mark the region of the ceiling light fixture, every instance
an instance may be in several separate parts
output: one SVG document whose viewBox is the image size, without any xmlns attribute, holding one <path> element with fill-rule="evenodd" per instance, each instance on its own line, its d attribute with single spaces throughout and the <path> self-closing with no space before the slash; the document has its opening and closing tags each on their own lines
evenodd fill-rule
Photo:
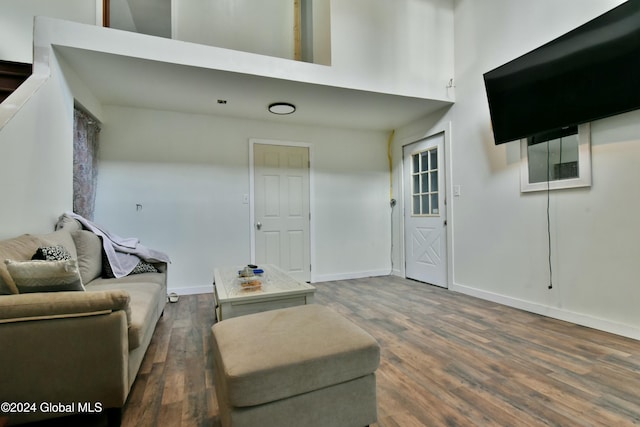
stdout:
<svg viewBox="0 0 640 427">
<path fill-rule="evenodd" d="M 292 104 L 283 102 L 276 102 L 278 103 L 273 103 L 269 105 L 268 109 L 271 113 L 279 115 L 285 115 L 294 113 L 296 111 L 296 107 Z"/>
</svg>

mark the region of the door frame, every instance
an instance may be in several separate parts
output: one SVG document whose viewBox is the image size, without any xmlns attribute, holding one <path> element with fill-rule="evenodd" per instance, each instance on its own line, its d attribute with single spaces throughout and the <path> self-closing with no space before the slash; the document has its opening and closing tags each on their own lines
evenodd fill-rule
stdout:
<svg viewBox="0 0 640 427">
<path fill-rule="evenodd" d="M 406 278 L 406 247 L 405 202 L 405 198 L 410 196 L 405 195 L 405 183 L 406 179 L 404 161 L 404 154 L 405 146 L 430 138 L 439 134 L 443 134 L 444 138 L 444 148 L 445 180 L 444 187 L 446 206 L 446 240 L 447 262 L 446 289 L 450 289 L 451 285 L 455 283 L 454 277 L 453 238 L 454 227 L 453 218 L 453 197 L 451 147 L 451 131 L 452 125 L 450 121 L 433 128 L 421 136 L 414 136 L 403 139 L 399 144 L 401 156 L 400 167 L 400 189 L 401 198 L 399 219 L 401 232 L 399 237 L 401 275 Z"/>
<path fill-rule="evenodd" d="M 249 221 L 251 254 L 251 263 L 255 263 L 256 257 L 255 252 L 256 248 L 255 233 L 255 185 L 254 181 L 255 177 L 254 145 L 275 145 L 291 147 L 302 147 L 308 149 L 309 157 L 309 208 L 310 212 L 309 233 L 309 252 L 311 268 L 310 275 L 310 282 L 315 284 L 315 275 L 314 271 L 315 261 L 315 204 L 314 165 L 313 146 L 311 143 L 265 139 L 249 138 L 249 205 L 250 217 Z"/>
</svg>

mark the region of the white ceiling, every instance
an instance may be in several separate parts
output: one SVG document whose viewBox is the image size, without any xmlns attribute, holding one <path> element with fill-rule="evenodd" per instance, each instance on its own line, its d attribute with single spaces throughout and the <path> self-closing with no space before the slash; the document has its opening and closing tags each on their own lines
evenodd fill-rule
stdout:
<svg viewBox="0 0 640 427">
<path fill-rule="evenodd" d="M 275 121 L 285 123 L 389 131 L 449 105 L 449 102 L 438 101 L 291 81 L 279 79 L 135 58 L 75 48 L 57 46 L 56 51 L 67 62 L 103 105 L 116 105 L 192 113 Z M 296 104 L 297 110 L 293 115 L 279 116 L 267 112 L 268 105 L 280 101 Z M 218 104 L 217 99 L 227 100 L 227 104 Z"/>
</svg>

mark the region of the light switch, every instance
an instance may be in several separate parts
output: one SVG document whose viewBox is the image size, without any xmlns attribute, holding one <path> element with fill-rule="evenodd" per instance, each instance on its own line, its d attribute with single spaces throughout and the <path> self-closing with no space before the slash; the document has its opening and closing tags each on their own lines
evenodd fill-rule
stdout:
<svg viewBox="0 0 640 427">
<path fill-rule="evenodd" d="M 243 194 L 243 204 L 248 204 L 249 202 L 249 194 Z"/>
<path fill-rule="evenodd" d="M 453 193 L 454 197 L 460 197 L 461 193 L 461 186 L 459 185 L 454 185 L 453 188 Z"/>
</svg>

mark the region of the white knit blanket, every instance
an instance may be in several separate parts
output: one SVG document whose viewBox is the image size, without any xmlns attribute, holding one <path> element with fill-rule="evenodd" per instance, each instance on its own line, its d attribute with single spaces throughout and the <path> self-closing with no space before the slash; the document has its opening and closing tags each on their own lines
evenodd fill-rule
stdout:
<svg viewBox="0 0 640 427">
<path fill-rule="evenodd" d="M 141 259 L 150 263 L 159 262 L 165 262 L 169 264 L 170 260 L 167 254 L 146 247 L 141 244 L 138 238 L 123 238 L 110 232 L 103 227 L 88 220 L 83 217 L 72 212 L 66 212 L 64 215 L 79 221 L 84 227 L 102 238 L 103 246 L 106 256 L 109 262 L 115 278 L 123 277 L 131 273 L 138 264 Z"/>
</svg>

